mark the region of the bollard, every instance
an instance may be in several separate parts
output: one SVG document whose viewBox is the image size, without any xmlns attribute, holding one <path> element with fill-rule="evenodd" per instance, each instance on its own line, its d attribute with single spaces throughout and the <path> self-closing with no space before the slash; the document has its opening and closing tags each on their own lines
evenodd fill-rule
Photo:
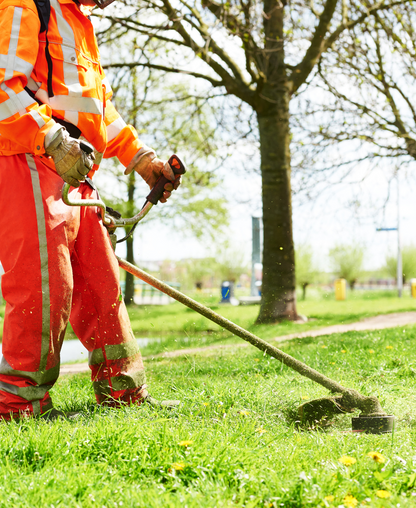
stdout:
<svg viewBox="0 0 416 508">
<path fill-rule="evenodd" d="M 334 283 L 335 293 L 335 299 L 338 300 L 345 300 L 346 298 L 346 280 L 342 278 L 338 279 L 336 279 Z"/>
<path fill-rule="evenodd" d="M 221 287 L 221 302 L 219 303 L 230 303 L 231 298 L 233 295 L 233 283 L 229 281 L 223 281 Z"/>
<path fill-rule="evenodd" d="M 412 279 L 410 280 L 411 290 L 411 296 L 414 298 L 416 298 L 416 279 Z"/>
</svg>

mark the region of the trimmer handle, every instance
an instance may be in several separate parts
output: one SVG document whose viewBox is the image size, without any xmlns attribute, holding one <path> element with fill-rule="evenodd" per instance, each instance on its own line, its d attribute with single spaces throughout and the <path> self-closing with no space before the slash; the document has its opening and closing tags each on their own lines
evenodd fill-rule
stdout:
<svg viewBox="0 0 416 508">
<path fill-rule="evenodd" d="M 168 183 L 174 183 L 162 175 L 158 180 L 153 188 L 147 197 L 147 201 L 155 205 L 157 204 L 159 200 L 163 197 L 163 193 L 165 190 L 165 185 Z M 172 169 L 175 175 L 181 175 L 186 173 L 186 168 L 184 164 L 177 155 L 173 154 L 169 159 L 168 162 Z"/>
</svg>

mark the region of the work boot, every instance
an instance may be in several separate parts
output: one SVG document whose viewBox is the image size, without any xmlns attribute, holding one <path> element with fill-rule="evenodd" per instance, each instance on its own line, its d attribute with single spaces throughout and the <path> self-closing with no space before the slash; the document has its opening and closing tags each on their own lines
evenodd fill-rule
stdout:
<svg viewBox="0 0 416 508">
<path fill-rule="evenodd" d="M 148 395 L 144 400 L 147 403 L 154 408 L 174 409 L 180 405 L 180 401 L 178 400 L 168 400 L 160 401 Z"/>
<path fill-rule="evenodd" d="M 51 409 L 41 414 L 40 417 L 41 419 L 49 421 L 53 421 L 58 419 L 67 420 L 73 420 L 77 418 L 80 414 L 79 412 L 66 412 L 58 410 L 54 408 Z"/>
</svg>

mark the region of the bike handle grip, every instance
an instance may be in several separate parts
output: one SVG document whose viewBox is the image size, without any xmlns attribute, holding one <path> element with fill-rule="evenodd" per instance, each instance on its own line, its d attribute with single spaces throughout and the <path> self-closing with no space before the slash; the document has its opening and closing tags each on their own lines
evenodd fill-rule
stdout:
<svg viewBox="0 0 416 508">
<path fill-rule="evenodd" d="M 174 183 L 163 175 L 157 180 L 155 185 L 147 197 L 147 201 L 155 205 L 157 204 L 159 200 L 163 197 L 164 188 L 167 183 Z M 186 173 L 186 168 L 184 164 L 177 155 L 173 154 L 169 159 L 168 162 L 172 169 L 175 175 L 181 175 Z"/>
</svg>

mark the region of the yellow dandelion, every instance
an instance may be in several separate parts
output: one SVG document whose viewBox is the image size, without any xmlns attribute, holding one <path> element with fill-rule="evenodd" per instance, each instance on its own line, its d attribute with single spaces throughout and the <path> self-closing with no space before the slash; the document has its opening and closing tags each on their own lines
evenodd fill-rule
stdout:
<svg viewBox="0 0 416 508">
<path fill-rule="evenodd" d="M 206 402 L 203 403 L 204 406 L 208 406 L 210 404 Z"/>
<path fill-rule="evenodd" d="M 172 469 L 176 471 L 180 471 L 184 470 L 185 466 L 185 463 L 181 462 L 176 462 L 171 465 L 171 469 Z"/>
<path fill-rule="evenodd" d="M 373 451 L 375 452 L 371 452 L 367 453 L 367 456 L 371 458 L 376 462 L 380 463 L 384 463 L 386 459 L 385 458 L 381 453 L 377 452 Z"/>
<path fill-rule="evenodd" d="M 386 349 L 392 349 L 390 350 L 394 349 L 393 346 L 388 345 L 387 347 L 386 345 Z"/>
<path fill-rule="evenodd" d="M 182 446 L 187 447 L 193 444 L 193 441 L 191 440 L 184 440 L 180 442 L 179 441 L 179 446 Z"/>
<path fill-rule="evenodd" d="M 369 352 L 370 354 L 374 354 L 376 352 L 372 349 L 370 349 Z"/>
<path fill-rule="evenodd" d="M 346 495 L 343 501 L 344 505 L 348 508 L 355 508 L 358 504 L 358 500 L 353 496 L 349 494 L 347 495 Z"/>
<path fill-rule="evenodd" d="M 390 497 L 391 495 L 388 491 L 384 490 L 380 490 L 376 491 L 376 496 L 380 498 L 384 498 L 385 499 Z"/>
<path fill-rule="evenodd" d="M 321 348 L 323 348 L 323 349 L 328 347 L 326 345 L 322 345 Z"/>
<path fill-rule="evenodd" d="M 260 427 L 255 430 L 255 431 L 261 435 L 267 432 L 267 430 L 261 427 Z"/>
<path fill-rule="evenodd" d="M 254 358 L 254 361 L 259 362 L 260 360 L 256 358 L 255 360 Z"/>
<path fill-rule="evenodd" d="M 341 349 L 341 353 L 345 354 L 347 351 L 343 349 L 342 351 Z"/>
<path fill-rule="evenodd" d="M 335 365 L 335 362 L 329 362 L 333 365 Z"/>
<path fill-rule="evenodd" d="M 324 499 L 327 501 L 332 502 L 333 502 L 335 498 L 333 495 L 328 495 L 327 497 L 326 495 Z"/>
<path fill-rule="evenodd" d="M 301 399 L 303 400 L 307 400 L 310 398 L 307 396 L 302 396 Z"/>
<path fill-rule="evenodd" d="M 249 412 L 245 410 L 241 410 L 240 412 L 239 410 L 239 414 L 243 415 L 244 416 L 250 415 L 249 414 Z"/>
<path fill-rule="evenodd" d="M 338 459 L 339 462 L 348 467 L 356 463 L 356 459 L 353 457 L 347 456 L 343 456 Z"/>
</svg>

